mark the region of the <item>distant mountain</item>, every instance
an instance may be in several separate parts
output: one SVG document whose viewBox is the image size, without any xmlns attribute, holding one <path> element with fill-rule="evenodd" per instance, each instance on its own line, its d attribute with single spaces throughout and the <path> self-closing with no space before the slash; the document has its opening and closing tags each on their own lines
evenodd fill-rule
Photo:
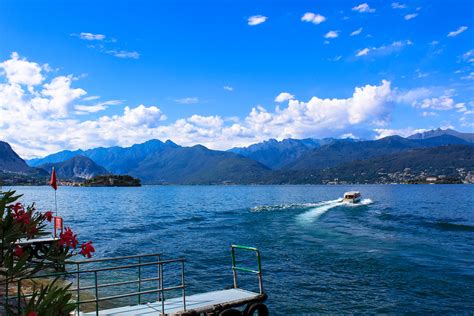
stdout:
<svg viewBox="0 0 474 316">
<path fill-rule="evenodd" d="M 109 172 L 104 168 L 95 163 L 94 161 L 87 157 L 79 155 L 77 155 L 65 161 L 56 163 L 47 163 L 41 165 L 38 167 L 50 173 L 54 165 L 58 179 L 89 179 L 96 176 L 109 174 Z"/>
<path fill-rule="evenodd" d="M 272 169 L 278 169 L 296 160 L 304 153 L 310 150 L 321 147 L 323 145 L 329 144 L 335 141 L 334 139 L 321 139 L 323 140 L 307 138 L 302 140 L 294 139 L 285 139 L 281 141 L 277 141 L 276 139 L 272 139 L 245 147 L 240 147 L 233 148 L 227 151 L 239 154 L 257 161 L 267 166 Z"/>
<path fill-rule="evenodd" d="M 27 162 L 32 166 L 38 166 L 47 163 L 55 163 L 64 161 L 78 155 L 81 155 L 89 158 L 99 165 L 116 174 L 126 174 L 137 167 L 140 162 L 153 153 L 171 148 L 180 147 L 169 140 L 164 143 L 158 140 L 151 140 L 144 143 L 134 145 L 130 147 L 118 147 L 118 146 L 106 148 L 101 147 L 87 150 L 63 151 L 38 159 L 33 159 Z"/>
<path fill-rule="evenodd" d="M 28 184 L 32 185 L 45 184 L 48 175 L 43 169 L 29 167 L 26 163 L 11 147 L 8 143 L 0 141 L 0 188 L 2 183 L 6 185 Z"/>
<path fill-rule="evenodd" d="M 464 133 L 456 131 L 452 129 L 445 129 L 437 128 L 439 129 L 432 130 L 425 132 L 421 133 L 417 133 L 408 137 L 408 139 L 426 139 L 440 136 L 445 135 L 450 135 L 464 140 L 471 143 L 474 143 L 474 133 Z"/>
<path fill-rule="evenodd" d="M 244 183 L 258 183 L 263 177 L 267 177 L 270 171 L 267 167 L 253 160 L 233 153 L 211 150 L 201 145 L 197 145 L 192 147 L 176 147 L 156 152 L 148 157 L 137 166 L 134 170 L 130 171 L 131 175 L 139 178 L 146 183 L 201 184 Z"/>
<path fill-rule="evenodd" d="M 340 164 L 356 160 L 368 159 L 374 157 L 391 154 L 417 148 L 431 147 L 455 144 L 470 144 L 464 140 L 450 135 L 443 135 L 425 139 L 406 139 L 399 136 L 391 136 L 373 141 L 347 142 L 336 142 L 321 147 L 305 153 L 299 159 L 287 165 L 282 169 L 291 170 L 317 170 L 336 166 Z"/>
<path fill-rule="evenodd" d="M 326 183 L 332 181 L 352 183 L 386 183 L 421 182 L 425 181 L 428 176 L 435 176 L 440 178 L 447 182 L 462 181 L 469 176 L 470 172 L 474 172 L 474 147 L 466 145 L 449 145 L 429 148 L 418 148 L 402 152 L 386 155 L 364 160 L 359 160 L 346 163 L 333 168 L 324 169 L 317 172 L 293 174 L 287 176 L 290 182 L 295 181 L 299 183 Z"/>
<path fill-rule="evenodd" d="M 30 167 L 26 163 L 11 147 L 7 142 L 0 141 L 0 171 L 17 172 L 27 173 L 30 171 Z"/>
</svg>

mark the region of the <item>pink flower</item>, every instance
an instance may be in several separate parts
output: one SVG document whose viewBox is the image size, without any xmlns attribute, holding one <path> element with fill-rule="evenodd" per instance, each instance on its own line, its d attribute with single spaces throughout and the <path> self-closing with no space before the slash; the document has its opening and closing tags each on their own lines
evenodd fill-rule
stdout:
<svg viewBox="0 0 474 316">
<path fill-rule="evenodd" d="M 49 222 L 51 222 L 53 217 L 53 215 L 52 211 L 47 211 L 43 214 L 43 218 L 47 220 Z"/>
<path fill-rule="evenodd" d="M 77 236 L 78 235 L 74 234 L 72 230 L 69 227 L 65 229 L 65 231 L 60 234 L 60 238 L 59 243 L 60 246 L 64 246 L 69 247 L 76 248 L 78 243 Z"/>
<path fill-rule="evenodd" d="M 90 242 L 83 243 L 81 246 L 81 250 L 79 253 L 83 255 L 84 257 L 91 258 L 91 253 L 95 252 L 95 250 L 93 246 L 92 245 L 92 241 L 88 241 Z"/>
<path fill-rule="evenodd" d="M 17 245 L 14 250 L 14 255 L 18 257 L 22 257 L 24 253 L 24 249 L 21 246 Z"/>
</svg>

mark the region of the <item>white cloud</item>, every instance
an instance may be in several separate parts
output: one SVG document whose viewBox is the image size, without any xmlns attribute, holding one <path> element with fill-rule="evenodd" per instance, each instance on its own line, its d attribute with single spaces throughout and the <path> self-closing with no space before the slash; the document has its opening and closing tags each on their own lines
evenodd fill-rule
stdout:
<svg viewBox="0 0 474 316">
<path fill-rule="evenodd" d="M 264 23 L 268 18 L 268 17 L 261 15 L 253 15 L 255 16 L 250 16 L 248 19 L 248 25 L 253 26 L 255 26 Z"/>
<path fill-rule="evenodd" d="M 101 41 L 105 39 L 106 37 L 105 35 L 101 34 L 95 34 L 86 32 L 82 32 L 79 34 L 79 38 L 85 40 L 92 41 L 96 40 Z"/>
<path fill-rule="evenodd" d="M 308 22 L 315 24 L 319 24 L 325 21 L 326 21 L 326 17 L 323 16 L 319 14 L 316 14 L 311 12 L 307 12 L 302 16 L 301 21 Z"/>
<path fill-rule="evenodd" d="M 100 98 L 100 96 L 91 96 L 83 98 L 84 101 L 90 101 L 95 100 Z"/>
<path fill-rule="evenodd" d="M 423 109 L 444 110 L 450 110 L 454 108 L 454 101 L 451 97 L 447 96 L 440 96 L 442 97 L 427 98 L 421 101 L 421 104 L 416 105 Z"/>
<path fill-rule="evenodd" d="M 357 11 L 363 13 L 371 13 L 375 12 L 375 9 L 371 8 L 370 7 L 367 3 L 361 3 L 363 4 L 359 4 L 359 5 L 352 8 L 353 11 Z"/>
<path fill-rule="evenodd" d="M 405 20 L 409 20 L 413 19 L 419 15 L 416 13 L 411 13 L 413 14 L 408 14 L 404 16 L 404 18 Z"/>
<path fill-rule="evenodd" d="M 422 133 L 428 131 L 428 129 L 417 129 L 409 127 L 408 128 L 398 129 L 374 129 L 374 130 L 377 134 L 375 138 L 379 139 L 390 136 L 399 135 L 397 136 L 407 137 L 413 135 L 417 133 Z"/>
<path fill-rule="evenodd" d="M 134 51 L 116 50 L 109 50 L 105 52 L 108 54 L 120 58 L 124 58 L 124 59 L 128 58 L 135 59 L 139 59 L 140 55 L 138 52 Z"/>
<path fill-rule="evenodd" d="M 355 36 L 361 34 L 361 33 L 363 29 L 361 26 L 360 28 L 354 31 L 349 35 L 351 36 Z"/>
<path fill-rule="evenodd" d="M 384 45 L 379 47 L 364 48 L 357 51 L 356 50 L 356 55 L 357 57 L 369 55 L 369 54 L 373 56 L 381 56 L 388 55 L 392 53 L 397 52 L 401 50 L 405 47 L 413 44 L 414 43 L 409 40 L 406 40 L 402 41 L 396 41 L 388 45 Z"/>
<path fill-rule="evenodd" d="M 339 31 L 334 31 L 330 30 L 332 31 L 327 32 L 324 37 L 327 38 L 336 38 L 340 35 L 339 34 L 338 35 Z"/>
<path fill-rule="evenodd" d="M 76 111 L 75 113 L 80 115 L 83 114 L 94 113 L 107 109 L 109 105 L 118 105 L 122 104 L 122 100 L 110 100 L 108 101 L 100 102 L 96 104 L 92 105 L 75 105 L 74 108 Z M 86 101 L 86 98 L 81 99 Z"/>
<path fill-rule="evenodd" d="M 468 27 L 466 26 L 462 26 L 460 27 L 455 31 L 449 32 L 447 36 L 448 37 L 453 37 L 457 36 L 468 29 Z"/>
<path fill-rule="evenodd" d="M 185 98 L 176 99 L 174 100 L 176 103 L 185 104 L 195 104 L 199 102 L 199 98 L 197 97 L 187 97 Z"/>
<path fill-rule="evenodd" d="M 96 116 L 78 116 L 75 111 L 80 114 L 95 113 L 110 105 L 118 105 L 120 100 L 105 101 L 90 105 L 84 104 L 86 91 L 73 86 L 72 76 L 58 76 L 31 88 L 9 80 L 4 72 L 5 83 L 0 83 L 0 139 L 9 142 L 19 154 L 26 158 L 43 155 L 65 149 L 89 148 L 101 146 L 128 146 L 151 139 L 170 139 L 185 146 L 199 144 L 215 149 L 226 149 L 236 146 L 243 146 L 271 138 L 287 138 L 326 137 L 350 133 L 357 129 L 378 129 L 380 135 L 389 131 L 382 126 L 388 123 L 395 104 L 404 101 L 426 112 L 449 106 L 458 111 L 470 112 L 467 106 L 447 99 L 452 99 L 453 91 L 445 91 L 443 96 L 434 96 L 432 91 L 427 92 L 421 89 L 401 92 L 392 89 L 390 82 L 383 80 L 379 85 L 367 85 L 355 88 L 352 94 L 344 98 L 320 98 L 315 96 L 306 101 L 298 100 L 288 92 L 284 92 L 275 98 L 279 105 L 272 109 L 261 106 L 254 106 L 244 118 L 227 118 L 216 115 L 194 115 L 172 121 L 166 121 L 166 116 L 159 107 L 143 105 L 109 108 L 110 114 L 95 118 Z"/>
<path fill-rule="evenodd" d="M 472 63 L 474 63 L 474 50 L 471 50 L 467 52 L 462 55 L 462 59 L 465 61 Z"/>
<path fill-rule="evenodd" d="M 404 9 L 407 7 L 405 6 L 407 5 L 403 4 L 397 2 L 393 2 L 391 5 L 393 9 Z"/>
<path fill-rule="evenodd" d="M 474 80 L 474 72 L 470 72 L 468 75 L 461 77 L 461 79 L 466 80 Z"/>
<path fill-rule="evenodd" d="M 39 85 L 44 79 L 43 75 L 41 74 L 42 68 L 39 64 L 32 62 L 27 61 L 25 58 L 21 59 L 17 53 L 13 52 L 10 59 L 0 63 L 0 69 L 3 69 L 8 81 L 12 83 L 18 84 L 22 84 L 30 86 Z"/>
<path fill-rule="evenodd" d="M 423 113 L 422 111 L 422 116 L 425 117 L 435 117 L 439 115 L 435 112 L 424 111 Z"/>
<path fill-rule="evenodd" d="M 359 56 L 363 56 L 367 55 L 370 51 L 372 49 L 366 48 L 362 49 L 361 49 L 356 52 L 356 56 L 359 57 Z"/>
<path fill-rule="evenodd" d="M 336 56 L 332 58 L 330 58 L 327 60 L 335 62 L 341 60 L 342 56 L 340 55 Z"/>
<path fill-rule="evenodd" d="M 286 92 L 282 92 L 276 97 L 274 101 L 280 103 L 294 99 L 294 95 L 291 94 Z"/>
<path fill-rule="evenodd" d="M 224 90 L 228 91 L 232 91 L 235 89 L 233 87 L 226 85 L 223 87 Z"/>
<path fill-rule="evenodd" d="M 166 115 L 156 106 L 125 106 L 122 113 L 114 115 L 105 115 L 95 119 L 84 119 L 80 114 L 93 113 L 118 102 L 113 100 L 90 105 L 79 105 L 87 91 L 72 87 L 72 76 L 58 76 L 46 83 L 38 85 L 38 92 L 10 81 L 0 84 L 0 139 L 9 142 L 19 154 L 26 158 L 43 155 L 65 149 L 87 148 L 114 145 L 127 146 L 154 138 L 169 139 L 184 145 L 202 144 L 215 149 L 226 149 L 230 147 L 247 145 L 270 138 L 298 138 L 335 135 L 351 132 L 347 130 L 354 126 L 364 126 L 375 127 L 389 120 L 391 109 L 391 90 L 389 82 L 384 81 L 379 85 L 368 85 L 356 88 L 351 96 L 344 98 L 322 99 L 315 96 L 308 101 L 300 101 L 289 95 L 282 95 L 280 105 L 271 110 L 256 105 L 244 118 L 226 118 L 216 115 L 208 116 L 194 115 L 171 122 L 166 122 Z M 21 133 L 17 132 L 20 123 Z"/>
</svg>

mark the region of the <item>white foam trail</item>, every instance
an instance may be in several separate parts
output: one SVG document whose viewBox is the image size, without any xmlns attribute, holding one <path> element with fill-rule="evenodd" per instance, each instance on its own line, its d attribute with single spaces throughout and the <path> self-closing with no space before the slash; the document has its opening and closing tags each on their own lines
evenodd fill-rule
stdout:
<svg viewBox="0 0 474 316">
<path fill-rule="evenodd" d="M 319 206 L 313 208 L 306 212 L 299 215 L 298 216 L 298 220 L 304 222 L 311 222 L 313 221 L 331 209 L 338 206 L 341 206 L 342 198 L 338 199 L 324 202 L 321 202 Z"/>
<path fill-rule="evenodd" d="M 342 205 L 349 207 L 357 207 L 369 205 L 373 203 L 373 201 L 371 199 L 367 198 L 362 200 L 358 203 L 353 203 L 343 202 Z"/>
<path fill-rule="evenodd" d="M 339 199 L 325 202 L 321 202 L 320 205 L 302 214 L 298 215 L 298 220 L 302 222 L 312 222 L 331 209 L 337 207 L 356 207 L 365 206 L 373 203 L 372 199 L 363 199 L 358 203 L 354 203 L 342 202 L 342 198 Z"/>
</svg>

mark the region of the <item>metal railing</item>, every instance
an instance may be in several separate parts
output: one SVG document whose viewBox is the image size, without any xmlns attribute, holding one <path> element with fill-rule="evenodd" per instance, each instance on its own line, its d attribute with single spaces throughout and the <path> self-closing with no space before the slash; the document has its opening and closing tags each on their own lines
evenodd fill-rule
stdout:
<svg viewBox="0 0 474 316">
<path fill-rule="evenodd" d="M 75 301 L 77 314 L 79 315 L 81 305 L 91 303 L 95 303 L 95 313 L 99 316 L 99 302 L 108 301 L 116 299 L 137 296 L 138 298 L 138 304 L 141 304 L 141 296 L 154 293 L 158 293 L 158 299 L 161 303 L 161 313 L 165 316 L 165 292 L 182 289 L 182 296 L 183 310 L 186 311 L 186 290 L 184 268 L 185 259 L 181 258 L 168 260 L 160 260 L 161 254 L 149 254 L 145 255 L 141 255 L 112 258 L 97 259 L 84 261 L 68 261 L 67 264 L 72 265 L 76 265 L 76 271 L 62 272 L 44 275 L 38 275 L 17 280 L 17 293 L 16 297 L 8 297 L 8 293 L 6 293 L 6 304 L 9 300 L 16 299 L 18 315 L 21 313 L 21 298 L 27 298 L 32 296 L 27 294 L 21 294 L 21 282 L 27 280 L 72 276 L 76 276 L 76 287 L 67 289 L 68 291 L 75 292 L 77 296 Z M 137 279 L 101 284 L 98 277 L 100 273 L 111 271 L 127 270 L 137 268 Z M 164 281 L 163 266 L 173 263 L 179 263 L 181 272 L 180 284 L 167 287 L 164 286 Z M 137 283 L 137 288 L 135 291 L 101 297 L 98 289 L 103 288 L 126 285 Z M 137 259 L 139 263 L 128 264 L 98 268 L 86 269 L 81 269 L 81 265 L 96 263 L 130 260 L 131 259 Z M 147 278 L 142 278 L 142 267 L 157 266 L 157 277 Z M 85 286 L 81 287 L 81 276 L 92 275 L 93 281 L 93 285 Z M 94 290 L 94 298 L 81 300 L 80 292 L 86 290 Z M 142 282 L 158 281 L 157 288 L 153 289 L 142 289 Z M 144 258 L 150 257 L 155 257 L 158 261 L 146 262 L 142 262 Z"/>
<path fill-rule="evenodd" d="M 237 271 L 249 272 L 250 273 L 257 274 L 259 282 L 259 290 L 260 294 L 264 294 L 263 289 L 263 284 L 261 264 L 261 257 L 260 252 L 257 248 L 253 247 L 244 246 L 236 245 L 231 245 L 232 265 L 234 288 L 238 288 L 237 275 Z M 257 262 L 258 266 L 257 270 L 252 269 L 244 267 L 238 267 L 236 261 L 235 250 L 238 249 L 250 251 L 254 251 L 256 254 Z"/>
</svg>

